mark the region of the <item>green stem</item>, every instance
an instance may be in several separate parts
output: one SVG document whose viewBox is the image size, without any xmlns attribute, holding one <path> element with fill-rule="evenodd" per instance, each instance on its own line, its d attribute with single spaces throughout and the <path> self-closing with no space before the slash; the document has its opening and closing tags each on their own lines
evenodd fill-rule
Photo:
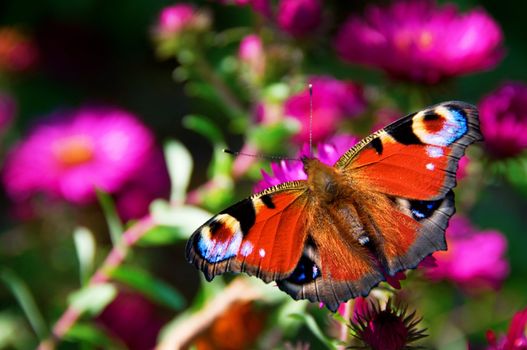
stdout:
<svg viewBox="0 0 527 350">
<path fill-rule="evenodd" d="M 233 93 L 229 87 L 210 65 L 208 61 L 205 59 L 203 54 L 196 54 L 195 67 L 198 73 L 201 75 L 202 79 L 208 81 L 215 89 L 221 100 L 224 102 L 228 112 L 236 118 L 246 116 L 247 112 L 243 105 Z"/>
<path fill-rule="evenodd" d="M 0 278 L 11 290 L 23 310 L 33 329 L 40 340 L 44 339 L 49 335 L 49 331 L 42 315 L 39 310 L 33 297 L 27 285 L 12 271 L 5 269 L 0 272 Z"/>
<path fill-rule="evenodd" d="M 103 263 L 91 278 L 88 284 L 90 286 L 108 282 L 110 279 L 112 271 L 123 263 L 133 245 L 145 234 L 156 225 L 154 221 L 150 216 L 146 216 L 139 221 L 123 233 L 121 243 L 113 247 L 113 248 Z M 38 350 L 49 350 L 54 349 L 59 342 L 67 333 L 80 317 L 81 313 L 70 305 L 68 307 L 55 324 L 52 331 L 52 337 L 44 340 L 39 345 Z"/>
</svg>

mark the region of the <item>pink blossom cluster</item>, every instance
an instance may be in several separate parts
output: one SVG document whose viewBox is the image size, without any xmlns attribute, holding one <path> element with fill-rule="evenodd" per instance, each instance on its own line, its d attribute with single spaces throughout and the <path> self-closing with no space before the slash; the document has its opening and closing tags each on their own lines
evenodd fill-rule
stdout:
<svg viewBox="0 0 527 350">
<path fill-rule="evenodd" d="M 59 112 L 41 121 L 27 136 L 11 149 L 7 156 L 2 174 L 2 181 L 9 196 L 16 202 L 28 202 L 34 195 L 42 194 L 51 199 L 60 199 L 77 204 L 87 204 L 93 202 L 97 196 L 94 190 L 98 189 L 117 196 L 117 201 L 124 217 L 136 217 L 146 211 L 149 201 L 156 197 L 166 195 L 168 188 L 168 178 L 162 157 L 150 130 L 131 113 L 115 107 L 86 106 L 79 109 Z"/>
</svg>

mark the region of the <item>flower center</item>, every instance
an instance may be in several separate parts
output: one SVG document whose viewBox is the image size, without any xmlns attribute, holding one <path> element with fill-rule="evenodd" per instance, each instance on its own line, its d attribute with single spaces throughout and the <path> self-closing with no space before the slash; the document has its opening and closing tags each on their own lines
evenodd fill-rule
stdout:
<svg viewBox="0 0 527 350">
<path fill-rule="evenodd" d="M 423 49 L 427 49 L 431 46 L 433 41 L 433 37 L 431 33 L 428 31 L 422 31 L 418 39 L 418 43 L 419 47 Z"/>
<path fill-rule="evenodd" d="M 419 33 L 411 33 L 407 31 L 402 31 L 396 34 L 394 40 L 395 45 L 397 49 L 402 52 L 406 52 L 414 48 L 425 50 L 430 49 L 433 43 L 434 38 L 431 32 L 427 30 L 424 30 Z"/>
<path fill-rule="evenodd" d="M 53 151 L 57 159 L 62 165 L 70 167 L 85 163 L 94 158 L 93 142 L 86 136 L 79 135 L 57 140 L 53 146 Z"/>
</svg>

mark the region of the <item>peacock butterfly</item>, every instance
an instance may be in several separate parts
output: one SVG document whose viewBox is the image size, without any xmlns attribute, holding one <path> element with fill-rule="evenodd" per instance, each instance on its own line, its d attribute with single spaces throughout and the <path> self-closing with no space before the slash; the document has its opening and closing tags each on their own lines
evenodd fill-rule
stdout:
<svg viewBox="0 0 527 350">
<path fill-rule="evenodd" d="M 186 252 L 187 260 L 202 271 L 208 280 L 225 272 L 244 272 L 258 277 L 267 282 L 276 281 L 279 288 L 297 299 L 323 302 L 330 310 L 335 311 L 341 303 L 358 296 L 365 296 L 387 275 L 394 276 L 397 272 L 414 268 L 426 257 L 436 251 L 447 249 L 444 233 L 449 219 L 455 212 L 453 188 L 456 183 L 456 172 L 459 161 L 468 145 L 482 139 L 476 107 L 463 102 L 452 101 L 439 104 L 402 118 L 367 137 L 350 149 L 331 167 L 314 158 L 305 157 L 301 159 L 308 179 L 283 183 L 265 190 L 239 202 L 217 214 L 195 231 L 187 243 Z"/>
</svg>

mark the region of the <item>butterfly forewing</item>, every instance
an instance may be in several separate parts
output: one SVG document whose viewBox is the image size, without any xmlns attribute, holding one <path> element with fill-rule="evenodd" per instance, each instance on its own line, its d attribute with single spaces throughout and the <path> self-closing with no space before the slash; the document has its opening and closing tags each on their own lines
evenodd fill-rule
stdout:
<svg viewBox="0 0 527 350">
<path fill-rule="evenodd" d="M 349 151 L 336 163 L 357 187 L 383 194 L 385 203 L 391 203 L 376 213 L 377 205 L 369 205 L 368 200 L 360 206 L 366 207 L 374 227 L 371 233 L 377 237 L 378 243 L 376 247 L 388 273 L 392 275 L 401 270 L 415 267 L 423 258 L 437 250 L 447 250 L 444 234 L 449 219 L 455 212 L 452 189 L 456 183 L 456 173 L 459 161 L 469 144 L 482 139 L 479 129 L 479 122 L 476 107 L 462 102 L 446 102 L 405 117 L 384 128 L 363 141 Z"/>
<path fill-rule="evenodd" d="M 229 271 L 236 272 L 246 272 L 261 278 L 266 282 L 287 277 L 294 269 L 300 257 L 306 236 L 305 213 L 308 197 L 304 195 L 306 189 L 302 181 L 281 184 L 241 201 L 229 208 L 216 215 L 194 232 L 187 244 L 187 259 L 204 272 L 205 276 L 210 280 L 216 275 Z"/>
</svg>

